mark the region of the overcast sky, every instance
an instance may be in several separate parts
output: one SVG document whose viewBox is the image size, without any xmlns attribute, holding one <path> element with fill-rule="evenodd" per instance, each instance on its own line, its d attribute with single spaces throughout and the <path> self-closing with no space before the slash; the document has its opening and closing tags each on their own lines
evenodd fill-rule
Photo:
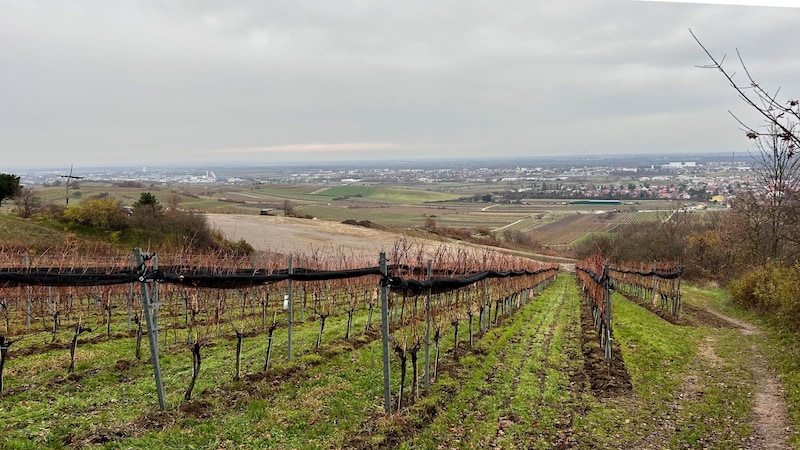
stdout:
<svg viewBox="0 0 800 450">
<path fill-rule="evenodd" d="M 755 78 L 767 88 L 781 88 L 786 97 L 800 97 L 800 47 L 797 40 L 800 8 L 671 3 L 629 0 L 411 1 L 330 0 L 176 1 L 65 1 L 2 0 L 0 10 L 0 168 L 132 165 L 237 163 L 262 164 L 286 160 L 431 158 L 668 152 L 745 151 L 752 147 L 728 112 L 756 120 L 718 72 L 695 67 L 709 62 L 689 33 L 690 27 L 714 55 L 727 57 L 733 69 L 737 47 Z"/>
</svg>

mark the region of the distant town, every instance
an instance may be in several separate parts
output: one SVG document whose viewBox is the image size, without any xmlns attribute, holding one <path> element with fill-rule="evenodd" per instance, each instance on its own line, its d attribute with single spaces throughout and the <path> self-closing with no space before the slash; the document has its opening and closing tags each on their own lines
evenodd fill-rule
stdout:
<svg viewBox="0 0 800 450">
<path fill-rule="evenodd" d="M 692 155 L 637 155 L 598 157 L 526 158 L 497 160 L 441 161 L 385 161 L 309 163 L 245 167 L 226 167 L 222 165 L 206 168 L 146 167 L 75 168 L 74 175 L 82 177 L 78 182 L 107 182 L 115 185 L 133 187 L 184 185 L 249 185 L 272 184 L 367 185 L 403 185 L 442 184 L 444 190 L 454 184 L 484 184 L 491 187 L 492 196 L 482 201 L 512 202 L 525 198 L 606 199 L 662 199 L 722 203 L 741 190 L 764 189 L 756 183 L 749 155 L 717 154 Z M 63 185 L 67 170 L 34 170 L 17 171 L 23 185 L 40 186 Z"/>
</svg>

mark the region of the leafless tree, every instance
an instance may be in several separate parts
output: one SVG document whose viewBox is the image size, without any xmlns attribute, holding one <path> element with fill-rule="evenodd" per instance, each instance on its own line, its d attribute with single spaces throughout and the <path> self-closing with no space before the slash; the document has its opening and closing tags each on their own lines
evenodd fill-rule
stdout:
<svg viewBox="0 0 800 450">
<path fill-rule="evenodd" d="M 756 151 L 752 156 L 757 185 L 753 190 L 740 194 L 734 204 L 734 211 L 742 230 L 749 230 L 745 237 L 759 263 L 763 264 L 770 260 L 792 261 L 796 259 L 800 233 L 797 220 L 800 216 L 800 204 L 797 193 L 800 180 L 800 161 L 793 156 L 800 150 L 800 101 L 793 99 L 779 100 L 780 88 L 773 90 L 765 88 L 755 81 L 737 49 L 736 56 L 744 74 L 744 85 L 734 80 L 735 73 L 724 66 L 725 58 L 716 59 L 694 34 L 689 30 L 692 36 L 710 60 L 711 64 L 700 67 L 718 70 L 745 103 L 757 111 L 763 117 L 763 125 L 757 127 L 746 124 L 731 112 L 748 138 L 754 140 Z"/>
<path fill-rule="evenodd" d="M 166 201 L 168 206 L 173 210 L 177 210 L 180 206 L 183 200 L 182 196 L 178 192 L 172 191 L 167 195 L 167 199 Z"/>
<path fill-rule="evenodd" d="M 13 198 L 19 216 L 23 218 L 27 218 L 34 214 L 37 211 L 41 204 L 41 199 L 35 190 L 31 187 L 27 186 L 22 186 L 17 192 Z"/>
<path fill-rule="evenodd" d="M 736 52 L 739 63 L 745 75 L 745 84 L 740 84 L 734 80 L 735 72 L 731 71 L 724 66 L 725 56 L 719 59 L 715 58 L 690 29 L 689 32 L 711 61 L 711 64 L 699 67 L 714 69 L 719 71 L 744 102 L 756 110 L 765 119 L 766 127 L 758 128 L 743 123 L 735 114 L 730 113 L 742 127 L 748 138 L 757 139 L 764 136 L 776 138 L 786 143 L 783 147 L 790 158 L 800 149 L 800 100 L 795 99 L 779 100 L 780 88 L 772 90 L 763 87 L 753 78 L 738 50 Z"/>
<path fill-rule="evenodd" d="M 764 252 L 767 259 L 778 260 L 794 259 L 795 249 L 798 239 L 796 218 L 799 212 L 797 185 L 800 174 L 800 158 L 792 158 L 791 142 L 781 137 L 779 131 L 773 130 L 773 132 L 758 136 L 755 142 L 758 152 L 753 156 L 754 160 L 753 169 L 756 175 L 756 181 L 760 186 L 758 190 L 745 192 L 741 199 L 751 204 L 751 210 L 759 216 L 764 223 L 762 234 L 764 242 Z"/>
<path fill-rule="evenodd" d="M 285 216 L 290 217 L 296 217 L 297 213 L 291 201 L 287 199 L 285 199 L 283 204 L 284 214 Z"/>
</svg>

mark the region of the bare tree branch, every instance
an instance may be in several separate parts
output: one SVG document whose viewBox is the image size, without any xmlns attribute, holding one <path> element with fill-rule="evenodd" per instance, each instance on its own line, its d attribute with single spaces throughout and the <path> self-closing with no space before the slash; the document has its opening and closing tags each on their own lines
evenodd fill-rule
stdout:
<svg viewBox="0 0 800 450">
<path fill-rule="evenodd" d="M 697 67 L 719 70 L 725 78 L 743 101 L 763 116 L 767 123 L 767 131 L 762 131 L 747 125 L 734 114 L 729 111 L 740 125 L 748 138 L 756 139 L 762 136 L 775 136 L 787 143 L 787 149 L 789 157 L 793 156 L 800 148 L 800 101 L 792 99 L 782 103 L 778 98 L 780 87 L 772 93 L 755 81 L 738 49 L 737 56 L 747 79 L 748 85 L 742 87 L 734 81 L 735 72 L 729 72 L 723 65 L 725 57 L 718 59 L 714 57 L 693 32 L 689 29 L 690 34 L 711 61 L 712 64 Z"/>
</svg>

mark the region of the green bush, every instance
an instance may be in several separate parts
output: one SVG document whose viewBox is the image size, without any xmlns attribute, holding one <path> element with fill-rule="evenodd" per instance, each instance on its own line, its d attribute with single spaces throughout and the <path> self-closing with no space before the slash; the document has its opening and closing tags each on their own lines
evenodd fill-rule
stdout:
<svg viewBox="0 0 800 450">
<path fill-rule="evenodd" d="M 732 300 L 740 305 L 768 316 L 776 318 L 792 329 L 796 330 L 800 329 L 800 285 L 796 282 L 800 275 L 800 265 L 790 266 L 783 266 L 776 264 L 770 264 L 763 268 L 754 270 L 735 280 L 729 285 Z"/>
<path fill-rule="evenodd" d="M 79 205 L 72 206 L 63 210 L 63 218 L 68 221 L 102 230 L 120 230 L 125 228 L 127 224 L 125 214 L 119 201 L 111 198 L 96 198 L 91 198 Z"/>
<path fill-rule="evenodd" d="M 100 232 L 106 232 L 107 241 L 112 244 L 125 247 L 152 247 L 164 250 L 169 249 L 181 251 L 213 251 L 242 256 L 254 253 L 255 249 L 245 240 L 229 241 L 217 230 L 212 229 L 204 215 L 178 209 L 164 210 L 151 193 L 142 193 L 139 201 L 134 204 L 133 213 L 129 216 L 118 200 L 103 195 L 90 198 L 81 204 L 65 208 L 52 206 L 45 216 L 61 221 L 72 231 L 78 232 L 83 236 L 96 235 Z"/>
</svg>

